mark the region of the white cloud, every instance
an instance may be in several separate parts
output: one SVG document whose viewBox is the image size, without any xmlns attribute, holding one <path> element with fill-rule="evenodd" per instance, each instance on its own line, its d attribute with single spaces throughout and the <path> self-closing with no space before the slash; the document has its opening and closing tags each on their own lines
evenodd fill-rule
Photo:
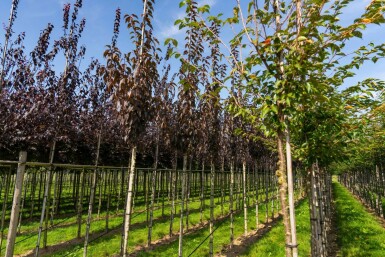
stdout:
<svg viewBox="0 0 385 257">
<path fill-rule="evenodd" d="M 185 12 L 183 11 L 179 11 L 175 13 L 177 14 L 170 15 L 171 21 L 168 19 L 163 19 L 163 17 L 157 17 L 156 22 L 160 30 L 158 33 L 160 39 L 165 38 L 171 37 L 175 37 L 177 35 L 182 33 L 182 30 L 179 30 L 178 26 L 174 25 L 174 22 L 179 19 L 181 19 L 185 16 Z"/>
<path fill-rule="evenodd" d="M 177 35 L 183 32 L 181 31 L 183 30 L 178 30 L 180 29 L 176 26 L 174 25 L 170 25 L 165 27 L 160 31 L 160 35 L 165 38 L 170 37 L 176 36 Z"/>
<path fill-rule="evenodd" d="M 217 2 L 217 0 L 201 0 L 199 1 L 198 2 L 198 6 L 207 5 L 211 6 L 211 7 L 215 5 Z"/>
</svg>

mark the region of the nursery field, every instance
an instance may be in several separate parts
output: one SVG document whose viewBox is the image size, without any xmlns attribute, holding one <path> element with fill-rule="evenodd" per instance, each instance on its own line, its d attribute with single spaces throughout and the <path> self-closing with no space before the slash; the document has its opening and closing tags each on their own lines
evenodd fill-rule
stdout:
<svg viewBox="0 0 385 257">
<path fill-rule="evenodd" d="M 87 257 L 172 256 L 229 256 L 316 257 L 385 256 L 385 72 L 385 43 L 383 39 L 385 18 L 385 0 L 237 0 L 231 1 L 209 0 L 134 0 L 95 1 L 87 0 L 1 0 L 0 5 L 0 110 L 0 257 L 79 256 Z"/>
<path fill-rule="evenodd" d="M 183 170 L 157 170 L 155 177 L 152 169 L 137 169 L 134 184 L 134 199 L 128 253 L 140 256 L 166 254 L 173 255 L 178 247 L 179 234 L 182 214 L 184 232 L 182 248 L 186 254 L 194 252 L 198 256 L 207 255 L 209 242 L 207 237 L 210 233 L 209 224 L 211 212 L 213 215 L 213 251 L 220 252 L 231 240 L 262 226 L 278 219 L 279 204 L 276 177 L 267 170 L 249 171 L 245 173 L 224 171 L 215 175 L 213 193 L 210 189 L 210 171 L 200 170 L 190 171 L 186 177 L 187 184 L 182 184 Z M 32 256 L 39 250 L 39 256 L 82 256 L 86 247 L 89 256 L 112 256 L 120 253 L 124 206 L 123 192 L 127 189 L 127 168 L 99 167 L 95 185 L 92 180 L 95 171 L 85 168 L 72 170 L 61 168 L 59 164 L 55 171 L 37 167 L 26 169 L 21 197 L 14 251 L 15 255 Z M 1 188 L 2 223 L 1 232 L 4 239 L 8 232 L 8 225 L 10 219 L 14 185 L 18 179 L 11 166 L 3 169 L 6 175 L 1 178 Z M 304 193 L 300 184 L 296 184 L 296 198 Z M 187 194 L 182 207 L 181 196 L 185 189 Z M 1 240 L 3 255 L 7 240 Z M 91 194 L 95 198 L 90 202 Z M 231 173 L 234 180 L 231 184 Z M 52 178 L 48 179 L 50 171 Z M 300 177 L 297 182 L 302 183 Z"/>
<path fill-rule="evenodd" d="M 151 169 L 137 169 L 134 185 L 134 199 L 128 248 L 129 256 L 173 256 L 178 252 L 180 227 L 182 214 L 184 233 L 181 247 L 183 256 L 208 256 L 210 251 L 210 215 L 213 211 L 212 250 L 215 256 L 284 256 L 284 233 L 275 176 L 267 170 L 248 171 L 244 181 L 242 172 L 233 172 L 233 183 L 231 183 L 231 172 L 224 171 L 215 175 L 213 196 L 210 189 L 210 171 L 200 170 L 192 170 L 187 177 L 189 183 L 182 189 L 183 170 L 159 170 L 156 175 L 154 189 L 151 185 L 153 173 Z M 39 240 L 39 256 L 83 256 L 86 248 L 88 256 L 120 256 L 124 207 L 123 191 L 127 189 L 126 168 L 100 167 L 95 186 L 91 186 L 94 171 L 85 167 L 80 170 L 56 167 L 53 173 L 49 191 L 45 191 L 48 169 L 33 167 L 26 169 L 14 251 L 15 256 L 36 256 L 38 238 Z M 333 201 L 333 248 L 328 250 L 330 254 L 338 256 L 382 256 L 385 252 L 384 240 L 385 236 L 385 222 L 376 217 L 342 185 L 335 180 L 332 187 Z M 297 234 L 300 256 L 309 256 L 311 252 L 311 243 L 312 239 L 309 200 L 302 186 L 303 180 L 298 176 L 295 193 L 297 201 L 296 208 Z M 1 256 L 5 256 L 6 237 L 10 220 L 14 184 L 17 176 L 12 171 L 12 166 L 2 168 L 7 175 L 1 177 L 1 187 L 2 225 Z M 46 199 L 46 214 L 41 221 L 42 205 Z M 182 208 L 182 190 L 188 191 Z M 95 194 L 93 202 L 89 202 L 91 194 Z M 92 212 L 88 215 L 90 205 Z M 246 188 L 244 195 L 242 188 Z"/>
</svg>

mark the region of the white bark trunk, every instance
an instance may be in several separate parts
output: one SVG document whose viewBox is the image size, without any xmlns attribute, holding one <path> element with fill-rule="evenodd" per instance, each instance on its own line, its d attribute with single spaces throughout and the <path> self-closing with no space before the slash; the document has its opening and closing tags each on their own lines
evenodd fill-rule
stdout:
<svg viewBox="0 0 385 257">
<path fill-rule="evenodd" d="M 131 163 L 129 176 L 128 187 L 127 198 L 125 212 L 124 227 L 123 238 L 122 257 L 126 257 L 128 253 L 128 238 L 130 225 L 131 221 L 132 207 L 132 198 L 134 179 L 136 160 L 136 146 L 133 146 L 132 150 L 131 159 Z"/>
</svg>

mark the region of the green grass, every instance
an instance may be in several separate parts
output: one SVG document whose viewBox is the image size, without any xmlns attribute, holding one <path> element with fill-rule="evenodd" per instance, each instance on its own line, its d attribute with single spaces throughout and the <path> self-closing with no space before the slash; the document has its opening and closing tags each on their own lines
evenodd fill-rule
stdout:
<svg viewBox="0 0 385 257">
<path fill-rule="evenodd" d="M 61 212 L 54 219 L 54 228 L 48 231 L 48 246 L 56 245 L 76 238 L 77 230 L 76 216 L 73 209 L 72 194 L 70 191 L 71 187 L 65 187 L 62 196 Z M 20 254 L 25 253 L 35 248 L 36 243 L 40 212 L 37 208 L 37 200 L 35 203 L 35 210 L 33 219 L 28 219 L 29 215 L 29 193 L 27 196 L 21 229 L 21 233 L 16 237 L 15 254 Z M 119 253 L 121 237 L 121 233 L 120 228 L 116 231 L 105 235 L 89 244 L 89 256 L 109 256 Z M 131 252 L 139 245 L 143 246 L 147 244 L 147 227 L 145 222 L 147 214 L 143 213 L 132 219 L 132 224 L 143 223 L 133 228 L 129 236 L 129 251 Z M 162 214 L 161 208 L 154 211 L 154 219 L 153 236 L 153 241 L 162 238 L 168 234 L 169 228 L 169 216 L 170 208 L 168 205 L 167 197 L 165 197 L 165 218 L 161 220 Z M 67 246 L 49 256 L 82 256 L 83 241 L 75 246 Z M 189 220 L 191 227 L 199 223 L 199 206 L 200 204 L 199 195 L 192 198 L 195 202 L 190 202 L 189 206 L 190 212 Z M 104 231 L 105 222 L 104 218 L 105 212 L 104 213 L 105 201 L 102 206 L 101 220 L 96 220 L 96 214 L 93 214 L 93 220 L 91 226 L 91 233 L 99 233 Z M 109 228 L 121 227 L 122 222 L 122 216 L 116 216 L 116 207 L 111 206 L 109 224 Z M 145 209 L 144 200 L 144 196 L 138 194 L 135 200 L 135 211 L 138 212 Z M 88 208 L 87 202 L 88 198 L 84 196 L 83 211 L 82 237 L 85 233 L 85 222 L 87 215 L 86 213 Z M 179 232 L 179 205 L 176 200 L 176 212 L 173 229 L 174 233 Z M 220 200 L 220 190 L 217 189 L 215 216 L 219 217 L 221 213 Z M 253 229 L 255 225 L 255 212 L 251 206 L 249 213 L 249 229 Z M 243 233 L 243 212 L 241 212 L 235 220 L 239 220 L 239 234 Z M 209 199 L 205 199 L 206 205 L 204 213 L 204 220 L 209 220 Z M 265 215 L 265 209 L 260 206 L 260 217 L 262 223 Z M 219 246 L 218 251 L 225 244 L 227 244 L 229 236 L 227 236 Z M 260 195 L 263 199 L 265 197 L 263 188 L 260 188 Z M 7 234 L 8 222 L 6 218 L 5 227 L 5 237 Z M 250 192 L 250 202 L 252 205 L 254 193 Z M 224 205 L 225 215 L 228 211 L 228 203 Z M 8 208 L 12 203 L 11 195 L 8 200 Z M 116 195 L 110 203 L 115 204 L 117 200 Z M 271 190 L 268 195 L 276 194 L 276 190 Z M 97 199 L 94 208 L 94 213 L 96 213 L 97 203 Z M 269 204 L 269 213 L 271 213 L 271 201 Z M 3 246 L 4 248 L 7 240 L 3 240 Z M 172 253 L 173 256 L 177 251 L 177 247 Z M 8 218 L 10 210 L 8 209 L 6 217 Z M 201 233 L 205 234 L 208 230 L 208 228 Z M 5 249 L 3 249 L 0 255 L 4 254 Z M 124 204 L 121 201 L 120 208 Z M 123 210 L 119 210 L 120 215 Z M 217 243 L 221 241 L 216 239 Z M 57 228 L 56 224 L 60 224 Z M 208 248 L 207 245 L 203 248 Z"/>
<path fill-rule="evenodd" d="M 91 243 L 89 250 L 90 256 L 110 256 L 119 252 L 121 237 L 120 233 L 107 235 Z M 185 235 L 183 245 L 184 255 L 190 253 L 208 234 L 208 227 L 186 236 Z M 136 246 L 142 245 L 146 245 L 147 241 L 147 226 L 142 226 L 131 231 L 129 237 L 129 252 L 132 252 Z M 138 256 L 175 256 L 178 250 L 178 242 L 177 240 L 169 244 L 161 246 L 150 252 L 140 252 Z M 229 220 L 227 219 L 215 233 L 215 250 L 218 251 L 225 245 L 229 243 Z M 162 238 L 168 234 L 169 224 L 169 219 L 154 222 L 153 233 L 153 241 Z M 62 256 L 71 252 L 70 256 L 82 256 L 82 252 L 81 245 L 58 252 L 49 256 Z M 235 226 L 234 231 L 236 237 L 243 233 L 243 213 L 242 211 L 235 216 Z M 248 213 L 249 216 L 248 225 L 250 229 L 255 229 L 255 210 L 251 206 Z M 200 216 L 199 212 L 195 211 L 189 215 L 190 227 L 199 223 Z M 208 240 L 197 252 L 195 256 L 204 256 L 208 254 Z M 173 232 L 179 232 L 179 212 L 175 217 L 174 221 Z M 261 204 L 259 212 L 260 218 L 260 222 L 264 222 L 265 212 L 264 205 Z M 204 212 L 204 220 L 209 220 L 209 207 L 208 209 L 209 199 L 206 202 L 206 208 Z M 190 204 L 190 210 L 199 210 L 199 202 L 194 202 Z M 214 211 L 217 218 L 221 213 L 221 206 L 217 205 Z M 225 209 L 227 214 L 229 204 L 225 204 Z M 132 223 L 136 223 L 134 219 Z"/>
<path fill-rule="evenodd" d="M 222 222 L 218 222 L 217 224 L 214 224 L 214 228 L 218 227 L 214 234 L 214 252 L 219 252 L 225 245 L 229 244 L 230 234 L 230 222 L 228 218 Z M 183 237 L 183 256 L 188 256 L 209 234 L 209 227 L 190 234 Z M 161 246 L 150 252 L 140 252 L 137 256 L 176 256 L 178 249 L 178 241 L 175 241 L 169 244 Z M 237 237 L 242 235 L 244 231 L 243 228 L 243 210 L 235 215 L 234 222 L 234 236 Z M 193 256 L 207 256 L 209 253 L 209 238 L 196 251 Z M 255 209 L 251 206 L 248 210 L 248 228 L 251 230 L 255 229 Z M 265 222 L 265 205 L 260 205 L 259 210 L 259 214 L 260 222 Z M 206 213 L 207 217 L 209 213 L 207 209 Z"/>
<path fill-rule="evenodd" d="M 354 198 L 348 190 L 338 183 L 333 181 L 333 188 L 334 196 L 336 200 L 336 205 L 337 219 L 336 219 L 338 231 L 337 241 L 340 248 L 339 256 L 349 257 L 352 256 L 380 257 L 385 256 L 385 230 L 379 223 L 374 216 L 367 212 L 363 205 Z"/>
<path fill-rule="evenodd" d="M 274 257 L 285 256 L 285 249 L 284 228 L 281 220 L 278 225 L 274 227 L 259 240 L 255 243 L 247 248 L 246 252 L 242 256 L 248 256 L 252 257 L 261 256 L 272 256 Z M 310 226 L 309 205 L 307 200 L 300 203 L 296 210 L 296 219 L 297 239 L 299 246 L 299 256 L 309 256 L 311 251 L 310 238 Z"/>
</svg>

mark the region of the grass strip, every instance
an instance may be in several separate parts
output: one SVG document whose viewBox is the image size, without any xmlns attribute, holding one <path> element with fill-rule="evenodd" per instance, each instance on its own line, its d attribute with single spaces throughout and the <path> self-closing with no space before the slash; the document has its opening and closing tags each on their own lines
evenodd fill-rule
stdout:
<svg viewBox="0 0 385 257">
<path fill-rule="evenodd" d="M 108 235 L 93 242 L 91 244 L 89 252 L 91 256 L 110 256 L 117 253 L 119 250 L 121 237 L 120 233 Z M 184 239 L 183 249 L 186 256 L 208 235 L 208 226 L 198 231 L 185 236 Z M 168 244 L 157 247 L 154 251 L 148 252 L 139 252 L 138 256 L 174 256 L 178 249 L 178 239 Z M 140 245 L 145 245 L 147 238 L 147 227 L 138 228 L 130 232 L 129 247 L 129 252 L 131 252 Z M 219 251 L 223 245 L 227 244 L 229 240 L 229 222 L 228 218 L 221 227 L 222 231 L 217 231 L 214 235 L 215 249 Z M 167 233 L 170 221 L 166 220 L 163 222 L 158 222 L 154 224 L 153 233 L 154 240 L 163 238 Z M 235 227 L 234 232 L 236 236 L 243 233 L 243 214 L 241 211 L 235 218 Z M 62 256 L 72 251 L 73 253 L 67 256 L 82 256 L 82 252 L 81 250 L 74 252 L 75 249 L 68 249 L 65 251 L 61 251 L 49 256 Z M 199 212 L 193 212 L 189 218 L 191 226 L 198 224 L 200 215 Z M 193 256 L 206 256 L 208 253 L 208 241 L 207 244 L 197 251 Z M 179 217 L 175 217 L 173 230 L 178 233 L 179 225 Z M 255 227 L 255 218 L 249 217 L 249 226 L 251 230 Z M 220 216 L 221 211 L 221 207 L 217 205 L 214 210 L 216 218 Z M 260 211 L 261 221 L 264 222 L 264 208 L 261 204 Z M 209 220 L 209 211 L 206 209 L 204 213 L 204 219 Z M 251 206 L 249 213 L 249 215 L 255 214 L 255 210 Z M 228 210 L 228 204 L 224 207 Z"/>
<path fill-rule="evenodd" d="M 64 244 L 64 242 L 76 241 L 77 228 L 76 217 L 67 216 L 62 218 L 55 218 L 55 224 L 61 224 L 48 232 L 48 245 Z M 119 252 L 121 233 L 117 232 L 106 235 L 90 244 L 89 253 L 93 256 L 109 256 L 115 253 Z M 15 254 L 21 254 L 34 249 L 37 237 L 36 229 L 38 225 L 38 221 L 26 221 L 22 227 L 22 234 L 18 236 L 16 241 L 18 242 L 15 246 Z M 147 228 L 145 223 L 134 229 L 130 232 L 129 249 L 130 252 L 140 245 L 145 245 L 147 241 Z M 165 208 L 165 219 L 161 220 L 154 220 L 153 236 L 153 240 L 161 239 L 168 234 L 169 224 L 169 220 L 167 217 L 169 213 L 170 207 L 167 202 Z M 83 240 L 75 246 L 65 246 L 56 253 L 47 254 L 50 256 L 62 256 L 68 254 L 71 256 L 82 256 L 82 252 Z M 195 199 L 190 201 L 190 224 L 193 226 L 199 223 L 199 209 L 200 201 Z M 105 222 L 103 218 L 105 214 L 104 211 L 101 215 L 102 220 L 93 220 L 91 227 L 91 233 L 98 233 L 104 231 Z M 111 216 L 109 222 L 110 228 L 119 227 L 122 222 L 122 216 Z M 173 229 L 174 233 L 179 231 L 179 203 L 177 202 Z M 144 213 L 133 219 L 132 224 L 143 223 L 146 219 L 146 213 Z M 209 220 L 209 199 L 205 199 L 206 207 L 204 214 L 204 220 Z M 219 217 L 221 208 L 218 204 L 220 197 L 216 197 L 215 218 Z M 161 209 L 154 210 L 154 219 L 162 217 Z M 255 223 L 255 219 L 249 217 L 250 223 L 248 227 L 252 229 Z M 265 208 L 260 208 L 260 218 L 264 217 Z M 140 211 L 145 206 L 141 205 L 135 208 L 136 212 Z M 228 202 L 224 204 L 226 214 L 228 211 Z M 82 227 L 82 235 L 84 235 L 85 227 L 84 221 Z M 83 222 L 87 215 L 83 214 Z M 96 219 L 96 213 L 92 216 Z M 3 246 L 5 246 L 6 240 L 4 240 Z M 116 214 L 112 211 L 110 215 Z M 239 221 L 243 221 L 242 216 Z M 241 224 L 239 228 L 244 228 Z M 3 248 L 2 254 L 5 252 Z M 271 207 L 269 203 L 269 210 Z M 249 216 L 254 214 L 250 213 Z"/>
<path fill-rule="evenodd" d="M 230 235 L 230 220 L 228 218 L 220 222 L 214 223 L 214 229 L 217 228 L 214 234 L 214 252 L 218 252 L 229 243 Z M 183 256 L 189 256 L 202 241 L 206 239 L 209 234 L 209 227 L 184 236 L 183 239 Z M 166 257 L 171 256 L 175 256 L 178 250 L 178 240 L 177 240 L 169 244 L 160 246 L 152 251 L 148 252 L 143 251 L 139 252 L 137 256 L 162 256 Z M 234 216 L 234 234 L 235 238 L 240 236 L 244 233 L 243 226 L 243 212 L 241 211 Z M 207 239 L 193 254 L 192 256 L 208 256 L 209 252 L 209 242 Z M 251 230 L 255 229 L 255 207 L 251 206 L 248 210 L 248 228 Z M 265 222 L 265 205 L 260 205 L 259 212 L 260 222 Z M 204 214 L 208 216 L 208 212 Z"/>
<path fill-rule="evenodd" d="M 240 256 L 248 256 L 252 257 L 261 256 L 275 256 L 273 257 L 285 256 L 285 249 L 284 228 L 282 220 L 268 232 L 262 236 L 260 240 L 246 248 L 245 252 Z M 299 256 L 309 256 L 311 251 L 311 246 L 310 241 L 311 239 L 309 206 L 308 199 L 300 203 L 296 208 L 296 219 L 297 239 L 299 246 Z"/>
<path fill-rule="evenodd" d="M 385 230 L 373 215 L 369 213 L 361 203 L 353 197 L 353 196 L 347 189 L 337 182 L 333 182 L 333 189 L 336 208 L 337 238 L 337 242 L 340 248 L 339 256 L 349 257 L 352 256 L 363 256 L 370 257 L 368 256 L 378 257 L 385 256 Z"/>
</svg>

